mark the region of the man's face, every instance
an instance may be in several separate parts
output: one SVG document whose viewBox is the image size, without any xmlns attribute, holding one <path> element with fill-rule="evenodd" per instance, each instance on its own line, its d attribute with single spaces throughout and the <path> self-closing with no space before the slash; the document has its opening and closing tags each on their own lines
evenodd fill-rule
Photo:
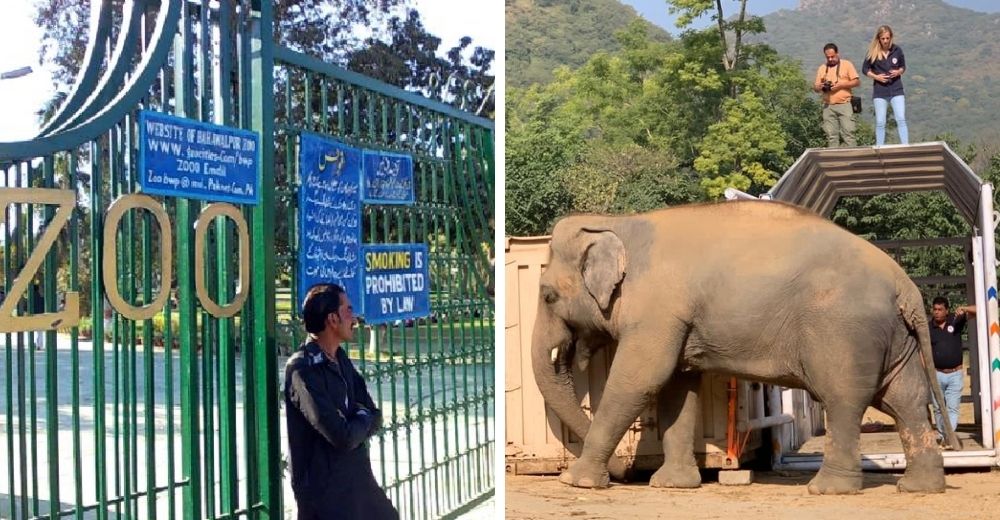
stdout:
<svg viewBox="0 0 1000 520">
<path fill-rule="evenodd" d="M 932 304 L 932 316 L 935 321 L 939 323 L 944 322 L 948 314 L 948 310 L 946 306 L 942 304 Z"/>
<path fill-rule="evenodd" d="M 839 62 L 839 53 L 838 53 L 832 49 L 826 49 L 824 53 L 826 60 L 827 65 L 832 67 L 837 65 Z"/>
<path fill-rule="evenodd" d="M 349 340 L 353 335 L 352 331 L 354 326 L 355 320 L 350 300 L 346 293 L 340 293 L 340 305 L 337 312 L 329 314 L 327 318 L 328 319 L 327 326 L 333 329 L 341 340 Z"/>
</svg>

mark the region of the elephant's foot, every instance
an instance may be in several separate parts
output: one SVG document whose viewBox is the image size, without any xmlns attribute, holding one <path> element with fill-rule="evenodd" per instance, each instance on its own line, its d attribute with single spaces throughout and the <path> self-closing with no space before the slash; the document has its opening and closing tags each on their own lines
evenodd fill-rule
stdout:
<svg viewBox="0 0 1000 520">
<path fill-rule="evenodd" d="M 701 482 L 701 475 L 696 465 L 686 466 L 669 466 L 665 463 L 652 476 L 649 483 L 650 487 L 665 488 L 696 488 L 700 486 Z"/>
<path fill-rule="evenodd" d="M 830 469 L 825 464 L 807 486 L 810 494 L 819 495 L 855 494 L 861 491 L 863 474 L 859 471 L 851 471 Z"/>
<path fill-rule="evenodd" d="M 574 463 L 565 471 L 559 477 L 560 482 L 577 487 L 588 488 L 604 488 L 609 487 L 610 483 L 609 473 L 605 465 L 599 464 L 587 463 L 581 460 Z"/>
<path fill-rule="evenodd" d="M 918 493 L 943 493 L 945 490 L 945 482 L 943 470 L 937 475 L 911 475 L 908 470 L 897 484 L 897 490 L 901 492 Z"/>
<path fill-rule="evenodd" d="M 897 491 L 915 493 L 941 493 L 945 491 L 945 482 L 942 455 L 936 451 L 932 453 L 926 453 L 916 457 L 910 462 L 903 476 L 897 484 Z"/>
</svg>

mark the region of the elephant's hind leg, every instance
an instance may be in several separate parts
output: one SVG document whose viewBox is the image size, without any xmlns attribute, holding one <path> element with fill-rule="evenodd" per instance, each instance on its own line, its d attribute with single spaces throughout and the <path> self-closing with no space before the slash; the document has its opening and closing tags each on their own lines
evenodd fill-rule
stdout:
<svg viewBox="0 0 1000 520">
<path fill-rule="evenodd" d="M 678 326 L 669 331 L 657 330 L 641 331 L 619 341 L 619 346 L 611 367 L 603 395 L 594 416 L 592 425 L 587 434 L 580 458 L 560 475 L 560 482 L 579 487 L 606 487 L 610 485 L 607 463 L 615 448 L 627 429 L 674 371 L 679 357 L 679 350 L 686 332 L 684 327 Z"/>
<path fill-rule="evenodd" d="M 822 468 L 807 486 L 810 494 L 852 494 L 860 492 L 863 482 L 860 448 L 860 428 L 864 411 L 871 402 L 878 388 L 879 376 L 877 371 L 872 369 L 873 361 L 863 362 L 849 353 L 859 351 L 853 346 L 866 343 L 860 339 L 843 338 L 839 341 L 827 341 L 826 352 L 839 353 L 834 360 L 827 359 L 822 363 L 815 363 L 809 367 L 809 377 L 812 382 L 811 388 L 825 405 L 827 418 L 827 431 Z"/>
<path fill-rule="evenodd" d="M 665 427 L 663 434 L 663 444 L 664 464 L 655 472 L 650 481 L 650 487 L 691 488 L 699 487 L 701 483 L 701 476 L 694 455 L 694 438 L 696 423 L 699 418 L 699 397 L 698 393 L 701 381 L 701 374 L 677 372 L 664 387 L 659 394 L 658 418 Z"/>
<path fill-rule="evenodd" d="M 824 459 L 819 472 L 808 484 L 809 494 L 855 494 L 861 490 L 863 479 L 860 461 L 860 425 L 866 405 L 871 400 L 870 395 L 867 399 L 855 398 L 823 398 L 827 411 L 828 429 L 824 452 Z"/>
<path fill-rule="evenodd" d="M 875 403 L 877 407 L 895 419 L 906 459 L 907 465 L 904 475 L 897 484 L 898 491 L 922 493 L 936 493 L 945 491 L 945 482 L 942 456 L 937 447 L 936 439 L 937 434 L 929 422 L 927 411 L 929 392 L 926 383 L 920 383 L 926 381 L 925 370 L 914 357 L 889 384 L 881 401 Z"/>
</svg>

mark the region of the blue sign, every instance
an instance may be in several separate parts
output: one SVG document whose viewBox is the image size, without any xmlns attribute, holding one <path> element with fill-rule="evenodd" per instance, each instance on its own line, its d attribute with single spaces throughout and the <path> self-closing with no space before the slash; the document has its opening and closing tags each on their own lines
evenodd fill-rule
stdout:
<svg viewBox="0 0 1000 520">
<path fill-rule="evenodd" d="M 428 246 L 424 244 L 381 244 L 364 246 L 364 310 L 366 323 L 375 324 L 410 318 L 424 317 L 430 315 L 429 286 L 430 282 L 428 260 Z"/>
<path fill-rule="evenodd" d="M 364 168 L 365 176 L 363 201 L 368 202 L 386 204 L 413 204 L 415 200 L 413 176 L 413 161 L 411 156 L 377 151 L 365 150 L 364 155 Z"/>
<path fill-rule="evenodd" d="M 261 202 L 257 179 L 259 138 L 256 132 L 200 122 L 152 111 L 141 111 L 139 115 L 139 160 L 140 182 L 143 193 L 255 205 Z"/>
<path fill-rule="evenodd" d="M 300 137 L 299 159 L 301 184 L 299 190 L 299 304 L 310 287 L 317 283 L 337 283 L 345 289 L 350 298 L 357 300 L 362 293 L 361 252 L 361 165 L 362 154 L 360 150 L 339 142 L 303 132 Z"/>
</svg>

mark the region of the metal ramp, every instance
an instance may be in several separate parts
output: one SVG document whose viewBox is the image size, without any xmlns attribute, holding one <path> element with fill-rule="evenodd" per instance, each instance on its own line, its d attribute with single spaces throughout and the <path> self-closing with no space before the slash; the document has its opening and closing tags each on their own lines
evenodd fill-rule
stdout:
<svg viewBox="0 0 1000 520">
<path fill-rule="evenodd" d="M 974 436 L 966 435 L 966 450 L 943 453 L 945 467 L 990 467 L 998 464 L 997 446 L 1000 435 L 1000 328 L 998 320 L 995 232 L 1000 216 L 993 208 L 993 185 L 984 182 L 944 141 L 918 144 L 865 147 L 809 149 L 788 169 L 771 190 L 757 197 L 732 189 L 726 191 L 727 199 L 757 199 L 781 201 L 804 207 L 828 218 L 841 197 L 924 191 L 940 191 L 946 194 L 958 212 L 972 226 L 973 236 L 969 237 L 972 260 L 972 291 L 977 309 L 983 309 L 975 323 L 975 340 L 979 348 L 971 354 L 974 405 L 979 429 Z M 817 470 L 822 462 L 822 454 L 817 452 L 815 435 L 818 431 L 815 419 L 816 409 L 807 392 L 796 389 L 774 389 L 781 392 L 781 410 L 770 410 L 772 416 L 792 416 L 791 420 L 773 428 L 774 467 L 780 469 Z M 903 469 L 907 462 L 897 443 L 883 442 L 862 455 L 862 469 Z"/>
</svg>

